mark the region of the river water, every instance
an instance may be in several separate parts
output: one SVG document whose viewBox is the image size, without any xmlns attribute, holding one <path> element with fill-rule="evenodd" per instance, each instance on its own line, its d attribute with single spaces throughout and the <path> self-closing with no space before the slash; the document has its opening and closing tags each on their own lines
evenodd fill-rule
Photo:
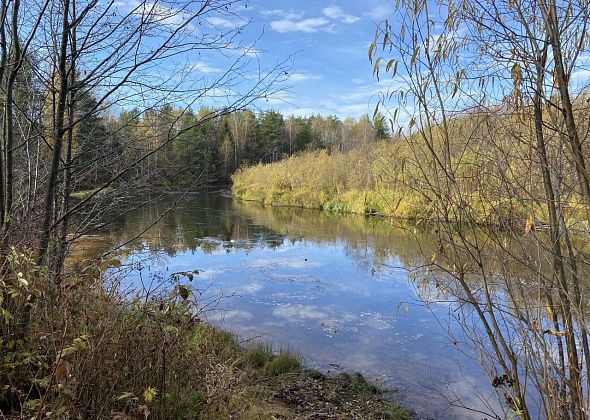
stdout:
<svg viewBox="0 0 590 420">
<path fill-rule="evenodd" d="M 414 228 L 393 227 L 384 221 L 359 215 L 331 215 L 318 211 L 288 208 L 274 208 L 213 193 L 199 193 L 191 196 L 169 211 L 171 199 L 155 201 L 127 213 L 101 234 L 111 245 L 125 242 L 143 230 L 161 215 L 161 220 L 135 240 L 126 245 L 123 264 L 117 273 L 127 287 L 147 289 L 164 288 L 172 272 L 199 270 L 192 283 L 203 292 L 204 318 L 236 333 L 244 340 L 254 339 L 271 342 L 277 347 L 286 347 L 300 355 L 307 365 L 327 372 L 358 371 L 375 381 L 398 390 L 394 398 L 416 411 L 420 418 L 455 419 L 482 419 L 483 414 L 461 408 L 462 404 L 475 410 L 489 411 L 488 404 L 496 408 L 494 391 L 480 366 L 472 360 L 474 356 L 450 338 L 459 335 L 452 323 L 453 304 L 440 303 L 423 305 L 423 294 L 417 291 L 410 272 L 423 263 L 424 245 Z"/>
</svg>

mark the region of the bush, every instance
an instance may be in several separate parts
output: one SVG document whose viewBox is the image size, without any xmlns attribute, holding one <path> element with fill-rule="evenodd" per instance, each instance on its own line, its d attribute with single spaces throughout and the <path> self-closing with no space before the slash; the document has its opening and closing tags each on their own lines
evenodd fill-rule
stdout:
<svg viewBox="0 0 590 420">
<path fill-rule="evenodd" d="M 263 368 L 272 358 L 272 347 L 267 344 L 256 343 L 245 350 L 242 360 L 243 365 L 250 367 L 257 368 Z"/>
</svg>

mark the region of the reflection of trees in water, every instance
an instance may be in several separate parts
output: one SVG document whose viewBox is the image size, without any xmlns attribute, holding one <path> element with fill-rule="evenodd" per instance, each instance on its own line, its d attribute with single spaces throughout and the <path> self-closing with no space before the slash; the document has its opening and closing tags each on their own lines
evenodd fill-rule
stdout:
<svg viewBox="0 0 590 420">
<path fill-rule="evenodd" d="M 324 243 L 341 244 L 346 255 L 362 269 L 368 272 L 374 271 L 385 271 L 391 262 L 399 259 L 402 265 L 412 266 L 419 263 L 422 259 L 414 235 L 408 230 L 393 227 L 385 221 L 374 217 L 352 214 L 333 215 L 315 210 L 292 208 L 263 206 L 256 203 L 235 201 L 235 207 L 241 212 L 249 217 L 253 223 L 266 226 L 270 229 L 286 236 L 291 241 L 296 241 L 301 238 L 320 244 Z"/>
<path fill-rule="evenodd" d="M 440 246 L 435 234 L 426 229 L 417 229 L 412 226 L 393 226 L 384 220 L 352 214 L 334 215 L 314 210 L 264 206 L 257 203 L 238 201 L 215 194 L 199 194 L 189 198 L 175 209 L 161 216 L 168 208 L 169 203 L 164 200 L 156 201 L 129 212 L 115 222 L 114 226 L 102 235 L 108 239 L 102 245 L 122 243 L 132 238 L 160 217 L 160 221 L 142 235 L 140 239 L 129 244 L 127 248 L 132 252 L 146 248 L 154 253 L 164 252 L 171 257 L 179 252 L 201 250 L 206 253 L 235 250 L 251 250 L 260 246 L 277 249 L 286 241 L 292 244 L 305 240 L 320 243 L 342 244 L 345 254 L 367 271 L 385 269 L 392 262 L 420 275 L 420 268 L 430 262 L 423 256 L 439 254 Z M 529 241 L 505 239 L 507 249 L 518 256 L 519 263 L 511 261 L 509 267 L 491 246 L 483 257 L 491 270 L 524 282 L 534 280 L 525 264 L 537 264 L 541 270 L 547 261 Z M 479 273 L 475 272 L 471 274 L 476 280 Z"/>
<path fill-rule="evenodd" d="M 139 239 L 130 243 L 126 248 L 131 251 L 139 251 L 145 247 L 153 253 L 164 252 L 171 256 L 179 252 L 201 250 L 206 253 L 229 251 L 233 249 L 250 250 L 262 245 L 273 248 L 283 245 L 284 236 L 262 226 L 254 224 L 244 215 L 232 209 L 232 200 L 213 194 L 200 194 L 191 197 L 174 209 L 166 213 L 169 203 L 165 200 L 154 201 L 140 208 L 130 211 L 116 221 L 113 227 L 103 233 L 112 239 L 112 245 L 126 242 L 141 232 L 155 220 L 160 221 L 143 233 Z"/>
<path fill-rule="evenodd" d="M 461 232 L 461 236 L 474 243 L 480 241 L 475 259 L 473 249 L 466 246 L 462 248 L 457 247 L 451 252 L 443 247 L 433 253 L 428 265 L 414 271 L 418 293 L 426 301 L 446 301 L 450 303 L 445 319 L 440 318 L 458 349 L 469 354 L 477 354 L 481 365 L 490 379 L 490 385 L 497 391 L 500 398 L 510 409 L 514 381 L 518 379 L 523 387 L 521 392 L 531 410 L 555 412 L 551 404 L 560 398 L 568 379 L 561 374 L 569 362 L 567 354 L 560 341 L 565 334 L 563 324 L 555 322 L 558 314 L 549 302 L 561 302 L 559 292 L 554 290 L 550 293 L 544 292 L 542 286 L 549 282 L 554 272 L 552 266 L 553 254 L 544 244 L 546 240 L 544 232 L 536 232 L 535 236 L 509 235 L 470 228 L 468 232 Z M 582 281 L 581 296 L 587 296 L 588 265 L 580 253 L 577 268 Z M 498 362 L 498 354 L 505 355 L 510 361 L 514 374 L 506 375 L 504 366 Z M 572 326 L 577 347 L 582 345 L 583 329 L 577 324 Z M 588 305 L 586 299 L 580 303 L 578 317 L 588 319 Z M 500 347 L 490 339 L 489 326 L 492 321 Z M 584 366 L 579 366 L 580 371 L 585 377 L 588 373 Z M 427 235 L 423 235 L 418 242 L 426 241 Z M 481 318 L 488 320 L 487 327 Z M 463 328 L 451 328 L 458 325 Z"/>
<path fill-rule="evenodd" d="M 352 214 L 334 215 L 314 210 L 264 206 L 257 203 L 238 201 L 215 194 L 199 194 L 189 198 L 176 208 L 162 216 L 170 204 L 164 200 L 156 201 L 129 212 L 115 222 L 114 227 L 102 233 L 103 239 L 93 241 L 96 249 L 124 242 L 132 238 L 160 217 L 160 221 L 127 247 L 130 252 L 148 249 L 152 253 L 163 253 L 172 256 L 179 252 L 201 250 L 206 253 L 236 250 L 249 251 L 261 246 L 273 249 L 282 246 L 285 241 L 292 244 L 305 240 L 320 244 L 326 243 L 342 245 L 346 255 L 367 271 L 380 269 L 392 263 L 407 268 L 412 275 L 433 283 L 444 283 L 445 273 L 451 274 L 453 269 L 451 260 L 446 261 L 436 234 L 426 229 L 417 229 L 412 226 L 393 226 L 384 220 Z M 490 280 L 497 285 L 507 283 L 526 285 L 537 280 L 538 274 L 550 268 L 550 254 L 528 238 L 512 238 L 499 235 L 496 242 L 489 242 L 481 256 L 483 262 L 495 276 Z M 480 281 L 481 272 L 474 269 L 467 272 L 466 280 L 476 283 Z M 424 256 L 438 255 L 435 266 Z M 515 257 L 507 261 L 504 253 L 509 253 Z"/>
</svg>

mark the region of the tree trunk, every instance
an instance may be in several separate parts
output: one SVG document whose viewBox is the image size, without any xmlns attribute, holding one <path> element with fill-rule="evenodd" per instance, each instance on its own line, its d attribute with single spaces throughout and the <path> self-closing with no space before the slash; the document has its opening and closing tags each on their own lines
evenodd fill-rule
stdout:
<svg viewBox="0 0 590 420">
<path fill-rule="evenodd" d="M 38 249 L 38 256 L 37 261 L 39 265 L 43 265 L 47 263 L 47 258 L 48 248 L 52 233 L 52 221 L 55 197 L 62 150 L 66 102 L 68 89 L 67 59 L 69 28 L 69 16 L 70 0 L 64 0 L 63 6 L 62 27 L 59 61 L 58 63 L 59 91 L 57 101 L 58 101 L 53 130 L 53 154 L 49 177 L 46 192 L 41 237 Z"/>
</svg>

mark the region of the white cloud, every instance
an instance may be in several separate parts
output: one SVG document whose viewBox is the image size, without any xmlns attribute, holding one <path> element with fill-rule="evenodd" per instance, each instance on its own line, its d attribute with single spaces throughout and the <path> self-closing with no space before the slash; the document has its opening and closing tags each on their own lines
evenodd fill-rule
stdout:
<svg viewBox="0 0 590 420">
<path fill-rule="evenodd" d="M 308 117 L 314 115 L 327 115 L 330 113 L 326 109 L 322 108 L 304 107 L 299 107 L 297 108 L 286 108 L 282 110 L 283 114 L 288 116 L 301 117 Z"/>
<path fill-rule="evenodd" d="M 279 19 L 275 20 L 270 23 L 271 28 L 280 33 L 299 31 L 309 33 L 317 32 L 321 30 L 328 31 L 332 31 L 334 26 L 334 22 L 337 21 L 349 24 L 359 21 L 361 17 L 347 14 L 338 6 L 328 6 L 323 9 L 323 16 L 303 19 L 304 13 L 296 13 L 279 9 L 260 12 L 264 15 L 278 17 Z"/>
<path fill-rule="evenodd" d="M 323 14 L 331 19 L 339 20 L 345 23 L 349 24 L 357 22 L 360 18 L 356 16 L 344 13 L 342 9 L 338 6 L 329 6 L 323 9 Z"/>
<path fill-rule="evenodd" d="M 283 16 L 287 13 L 285 10 L 281 9 L 273 9 L 269 10 L 263 10 L 259 13 L 265 16 Z"/>
<path fill-rule="evenodd" d="M 249 57 L 257 57 L 262 53 L 258 50 L 250 47 L 249 48 L 245 48 L 242 50 L 243 54 Z"/>
<path fill-rule="evenodd" d="M 227 48 L 226 52 L 237 55 L 249 57 L 259 57 L 263 54 L 262 53 L 261 51 L 251 46 L 233 45 L 232 45 Z"/>
<path fill-rule="evenodd" d="M 316 18 L 311 18 L 299 20 L 291 19 L 283 19 L 271 22 L 271 28 L 280 33 L 299 31 L 310 33 L 317 32 L 318 30 L 325 29 L 325 30 L 329 29 L 329 20 L 322 17 Z"/>
<path fill-rule="evenodd" d="M 145 2 L 138 7 L 133 13 L 136 15 L 140 16 L 148 22 L 159 23 L 169 26 L 176 27 L 180 27 L 185 21 L 186 17 L 184 12 L 170 8 L 168 8 L 153 2 Z"/>
<path fill-rule="evenodd" d="M 379 5 L 366 14 L 367 16 L 371 17 L 371 18 L 379 21 L 387 18 L 392 16 L 393 14 L 393 8 L 387 5 Z"/>
<path fill-rule="evenodd" d="M 273 105 L 288 103 L 290 99 L 291 99 L 287 93 L 283 91 L 280 91 L 266 97 L 264 101 L 268 104 Z"/>
<path fill-rule="evenodd" d="M 365 114 L 371 114 L 374 108 L 374 106 L 367 102 L 362 103 L 343 105 L 340 108 L 340 112 L 345 115 L 350 116 L 359 116 Z"/>
<path fill-rule="evenodd" d="M 201 61 L 202 62 L 193 63 L 190 67 L 192 71 L 208 74 L 214 73 L 218 73 L 222 71 L 221 69 L 210 65 L 206 63 Z"/>
<path fill-rule="evenodd" d="M 265 10 L 260 12 L 262 15 L 267 16 L 278 17 L 282 19 L 293 20 L 297 20 L 301 19 L 304 15 L 304 13 L 302 12 L 296 13 L 290 10 L 288 11 L 281 9 L 275 9 L 273 10 Z"/>
<path fill-rule="evenodd" d="M 581 69 L 572 73 L 571 78 L 572 85 L 576 88 L 580 88 L 585 87 L 585 86 L 590 80 L 590 70 L 586 69 Z"/>
<path fill-rule="evenodd" d="M 244 26 L 247 22 L 242 19 L 236 18 L 232 20 L 226 18 L 220 17 L 211 17 L 206 20 L 211 26 L 216 27 L 221 27 L 231 29 L 235 29 L 239 27 Z"/>
<path fill-rule="evenodd" d="M 291 73 L 288 77 L 288 81 L 294 83 L 311 80 L 318 80 L 322 79 L 322 75 L 317 75 L 306 73 L 298 72 L 300 73 Z"/>
</svg>

